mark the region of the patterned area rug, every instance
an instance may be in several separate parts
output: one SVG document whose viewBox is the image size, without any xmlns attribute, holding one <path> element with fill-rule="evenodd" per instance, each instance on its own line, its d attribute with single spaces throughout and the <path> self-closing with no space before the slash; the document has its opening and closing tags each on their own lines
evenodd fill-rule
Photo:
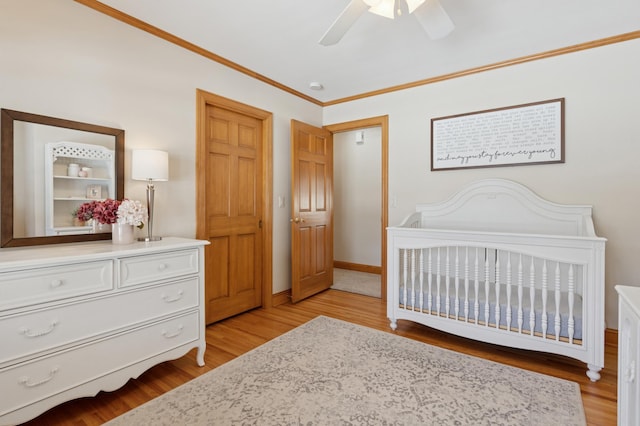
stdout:
<svg viewBox="0 0 640 426">
<path fill-rule="evenodd" d="M 396 335 L 321 316 L 139 407 L 111 421 L 111 425 L 385 425 L 585 425 L 585 418 L 578 384 L 439 348 Z"/>
</svg>

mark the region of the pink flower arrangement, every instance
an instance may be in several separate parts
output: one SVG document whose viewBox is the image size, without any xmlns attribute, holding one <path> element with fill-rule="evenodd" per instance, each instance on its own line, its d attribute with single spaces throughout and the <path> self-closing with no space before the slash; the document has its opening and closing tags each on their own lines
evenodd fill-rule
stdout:
<svg viewBox="0 0 640 426">
<path fill-rule="evenodd" d="M 117 222 L 117 212 L 121 202 L 113 199 L 107 199 L 102 201 L 92 201 L 84 203 L 77 209 L 76 216 L 79 220 L 85 221 L 93 219 L 102 224 L 112 224 Z"/>
<path fill-rule="evenodd" d="M 77 208 L 74 212 L 74 216 L 79 220 L 83 222 L 89 220 L 93 218 L 93 212 L 98 202 L 99 201 L 92 201 L 84 203 Z"/>
</svg>

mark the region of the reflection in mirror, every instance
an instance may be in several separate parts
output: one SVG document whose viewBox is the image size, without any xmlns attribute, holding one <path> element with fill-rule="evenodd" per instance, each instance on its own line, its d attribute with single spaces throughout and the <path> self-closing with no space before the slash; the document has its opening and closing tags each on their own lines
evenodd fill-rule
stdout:
<svg viewBox="0 0 640 426">
<path fill-rule="evenodd" d="M 91 223 L 85 223 L 74 220 L 73 212 L 84 202 L 107 198 L 122 199 L 124 194 L 123 170 L 124 134 L 123 130 L 2 109 L 2 124 L 2 212 L 1 235 L 2 247 L 18 246 L 105 239 L 110 238 L 110 233 L 99 233 Z"/>
<path fill-rule="evenodd" d="M 73 212 L 83 203 L 92 199 L 115 198 L 114 160 L 115 140 L 114 136 L 38 124 L 16 121 L 14 125 L 14 171 L 13 234 L 14 238 L 20 238 L 51 235 L 85 234 L 94 231 L 86 224 L 74 223 Z M 42 176 L 33 174 L 34 170 L 43 171 Z"/>
</svg>

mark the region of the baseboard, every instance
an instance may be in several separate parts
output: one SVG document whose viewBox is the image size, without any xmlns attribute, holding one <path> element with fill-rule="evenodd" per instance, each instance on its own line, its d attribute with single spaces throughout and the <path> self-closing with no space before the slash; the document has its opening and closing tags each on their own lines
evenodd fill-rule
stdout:
<svg viewBox="0 0 640 426">
<path fill-rule="evenodd" d="M 608 328 L 606 329 L 605 330 L 605 345 L 617 346 L 618 344 L 618 330 Z"/>
<path fill-rule="evenodd" d="M 275 307 L 286 303 L 290 301 L 291 299 L 291 290 L 289 289 L 272 295 L 272 307 Z"/>
<path fill-rule="evenodd" d="M 353 263 L 349 262 L 337 261 L 334 260 L 333 267 L 336 268 L 361 272 L 376 274 L 380 275 L 382 271 L 380 266 L 375 266 Z"/>
</svg>

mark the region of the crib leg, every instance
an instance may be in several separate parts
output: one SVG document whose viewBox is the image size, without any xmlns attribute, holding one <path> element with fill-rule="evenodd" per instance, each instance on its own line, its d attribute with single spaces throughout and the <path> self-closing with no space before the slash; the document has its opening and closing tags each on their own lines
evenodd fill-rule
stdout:
<svg viewBox="0 0 640 426">
<path fill-rule="evenodd" d="M 586 374 L 590 378 L 592 382 L 594 382 L 598 381 L 601 377 L 599 373 L 602 367 L 597 366 L 592 364 L 587 364 L 589 369 Z"/>
<path fill-rule="evenodd" d="M 397 328 L 397 321 L 395 319 L 389 318 L 390 320 L 390 325 L 391 329 L 395 331 Z"/>
</svg>

